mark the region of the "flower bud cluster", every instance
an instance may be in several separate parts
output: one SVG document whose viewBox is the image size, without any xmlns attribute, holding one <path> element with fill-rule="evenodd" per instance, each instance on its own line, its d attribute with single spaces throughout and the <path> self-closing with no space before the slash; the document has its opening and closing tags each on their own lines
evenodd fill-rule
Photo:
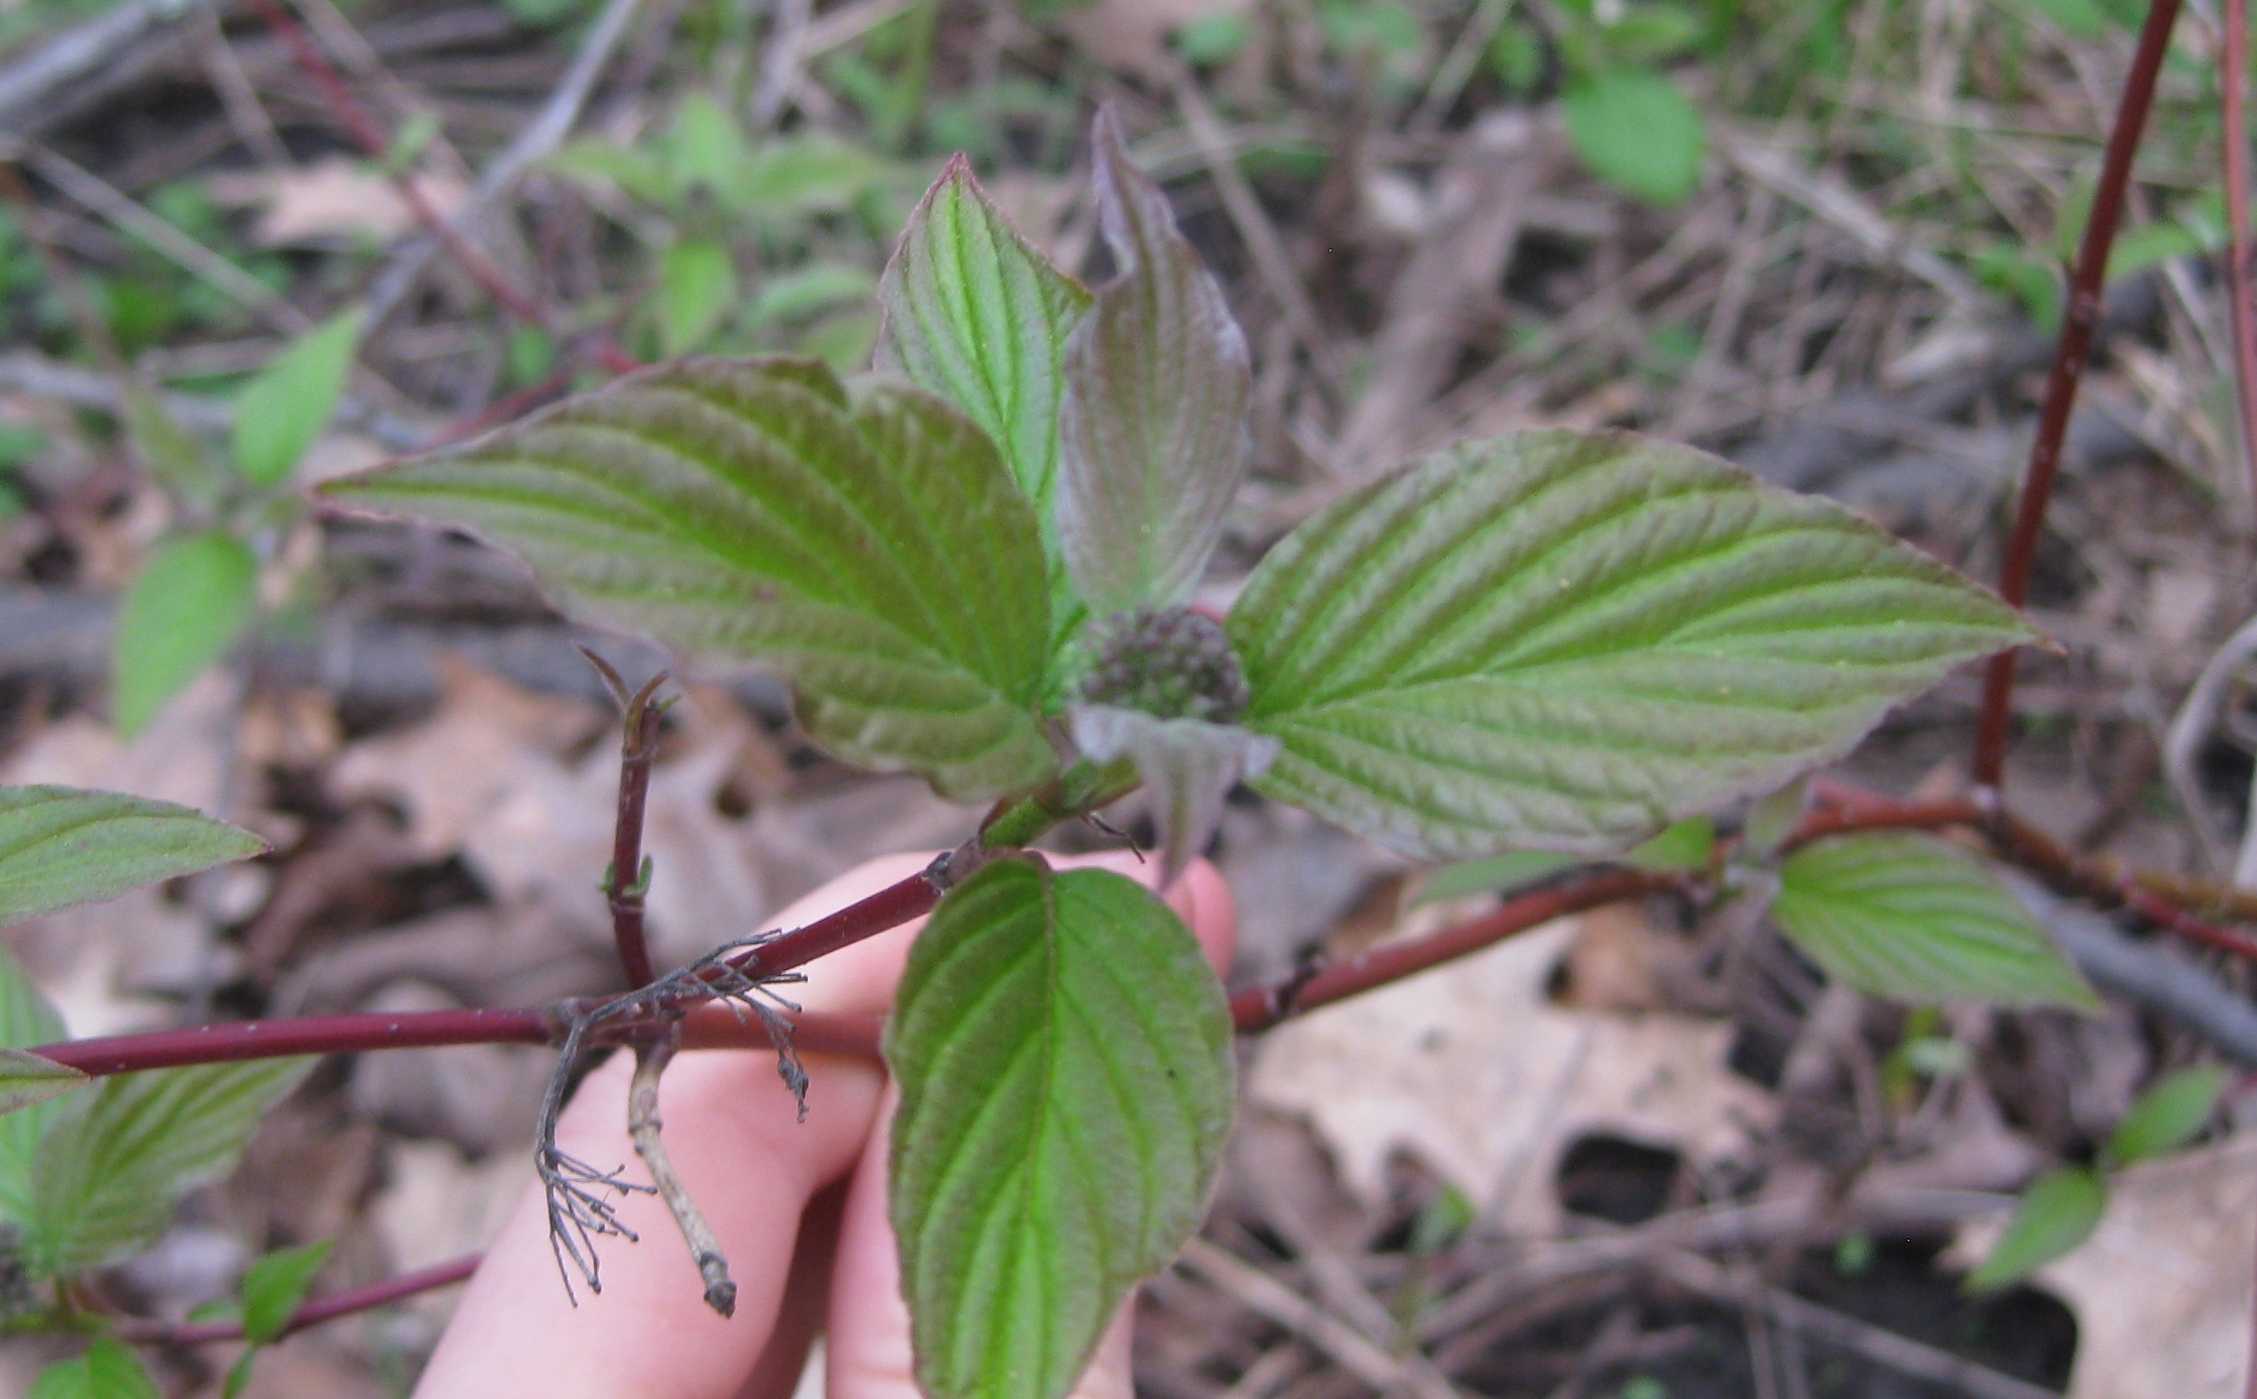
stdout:
<svg viewBox="0 0 2257 1399">
<path fill-rule="evenodd" d="M 1088 644 L 1093 663 L 1080 684 L 1079 697 L 1083 702 L 1131 708 L 1163 718 L 1195 718 L 1216 723 L 1231 723 L 1243 713 L 1250 697 L 1242 668 L 1222 626 L 1211 618 L 1185 608 L 1143 609 L 1120 612 L 1092 627 Z"/>
</svg>

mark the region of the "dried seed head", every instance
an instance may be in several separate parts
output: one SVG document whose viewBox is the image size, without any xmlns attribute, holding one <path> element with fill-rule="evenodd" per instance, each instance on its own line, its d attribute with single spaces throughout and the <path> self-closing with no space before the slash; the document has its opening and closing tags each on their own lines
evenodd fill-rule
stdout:
<svg viewBox="0 0 2257 1399">
<path fill-rule="evenodd" d="M 1243 671 L 1222 627 L 1211 618 L 1184 608 L 1145 609 L 1120 612 L 1093 626 L 1088 643 L 1093 663 L 1081 682 L 1078 697 L 1084 702 L 1133 708 L 1162 718 L 1195 718 L 1217 723 L 1234 722 L 1244 711 L 1250 698 Z"/>
</svg>

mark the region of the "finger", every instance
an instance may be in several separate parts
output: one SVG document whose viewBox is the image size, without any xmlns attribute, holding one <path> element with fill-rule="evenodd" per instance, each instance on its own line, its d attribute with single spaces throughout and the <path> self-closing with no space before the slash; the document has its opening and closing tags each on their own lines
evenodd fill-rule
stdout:
<svg viewBox="0 0 2257 1399">
<path fill-rule="evenodd" d="M 865 1149 L 849 1186 L 833 1278 L 828 1355 L 828 1393 L 832 1399 L 912 1399 L 915 1394 L 909 1313 L 902 1298 L 896 1245 L 887 1214 L 888 1131 L 878 1131 Z M 1212 865 L 1200 860 L 1178 882 L 1167 898 L 1201 943 L 1211 963 L 1219 969 L 1228 967 L 1236 937 L 1236 912 L 1228 886 Z M 1130 1395 L 1129 1305 L 1114 1319 L 1075 1394 L 1110 1399 Z M 1060 861 L 1060 865 L 1097 864 L 1150 882 L 1158 867 L 1133 865 L 1126 856 L 1107 856 L 1087 861 Z M 889 1088 L 881 1115 L 890 1123 L 895 1097 Z"/>
<path fill-rule="evenodd" d="M 879 1066 L 860 1059 L 808 1056 L 808 1119 L 803 1125 L 769 1054 L 701 1052 L 677 1057 L 660 1083 L 660 1111 L 668 1153 L 722 1243 L 739 1290 L 735 1318 L 726 1321 L 705 1307 L 699 1276 L 663 1203 L 648 1194 L 615 1199 L 622 1219 L 642 1241 L 601 1240 L 603 1293 L 569 1302 L 550 1247 L 545 1199 L 537 1184 L 528 1187 L 475 1275 L 418 1388 L 423 1395 L 732 1394 L 751 1375 L 774 1331 L 803 1214 L 812 1195 L 847 1176 L 874 1124 L 882 1082 Z M 559 1124 L 559 1146 L 598 1167 L 628 1165 L 630 1179 L 643 1179 L 625 1128 L 631 1056 L 619 1055 L 587 1078 Z M 913 926 L 869 941 L 898 941 L 896 953 L 859 945 L 823 959 L 794 999 L 825 1010 L 874 1012 L 887 1005 Z M 868 865 L 787 910 L 777 921 L 787 927 L 844 905 L 920 869 L 929 857 L 907 856 Z"/>
</svg>

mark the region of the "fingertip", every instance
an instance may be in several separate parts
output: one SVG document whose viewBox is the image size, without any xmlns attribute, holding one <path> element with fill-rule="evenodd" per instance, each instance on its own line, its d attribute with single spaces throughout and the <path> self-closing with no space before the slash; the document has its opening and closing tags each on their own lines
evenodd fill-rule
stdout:
<svg viewBox="0 0 2257 1399">
<path fill-rule="evenodd" d="M 1218 973 L 1228 970 L 1234 957 L 1238 923 L 1234 894 L 1220 870 L 1206 859 L 1196 860 L 1169 891 L 1166 899 L 1191 930 Z"/>
</svg>

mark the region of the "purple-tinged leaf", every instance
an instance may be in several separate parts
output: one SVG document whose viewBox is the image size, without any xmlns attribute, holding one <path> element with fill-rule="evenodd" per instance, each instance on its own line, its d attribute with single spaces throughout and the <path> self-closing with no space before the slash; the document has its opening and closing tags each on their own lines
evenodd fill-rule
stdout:
<svg viewBox="0 0 2257 1399">
<path fill-rule="evenodd" d="M 1163 718 L 1140 710 L 1108 705 L 1082 704 L 1069 709 L 1069 729 L 1078 748 L 1091 759 L 1105 761 L 1126 757 L 1133 762 L 1149 795 L 1160 837 L 1163 889 L 1169 887 L 1209 841 L 1219 821 L 1226 796 L 1236 783 L 1259 775 L 1278 754 L 1278 741 L 1235 726 L 1191 718 Z"/>
<path fill-rule="evenodd" d="M 1246 418 L 1251 382 L 1248 348 L 1218 286 L 1178 230 L 1160 188 L 1131 164 L 1115 117 L 1101 110 L 1093 128 L 1094 172 L 1102 228 L 1120 271 L 1066 342 L 1058 514 L 1061 544 L 1071 578 L 1096 617 L 1139 606 L 1181 603 L 1195 585 L 1220 535 L 1225 508 L 1245 474 L 1249 449 Z"/>
</svg>

